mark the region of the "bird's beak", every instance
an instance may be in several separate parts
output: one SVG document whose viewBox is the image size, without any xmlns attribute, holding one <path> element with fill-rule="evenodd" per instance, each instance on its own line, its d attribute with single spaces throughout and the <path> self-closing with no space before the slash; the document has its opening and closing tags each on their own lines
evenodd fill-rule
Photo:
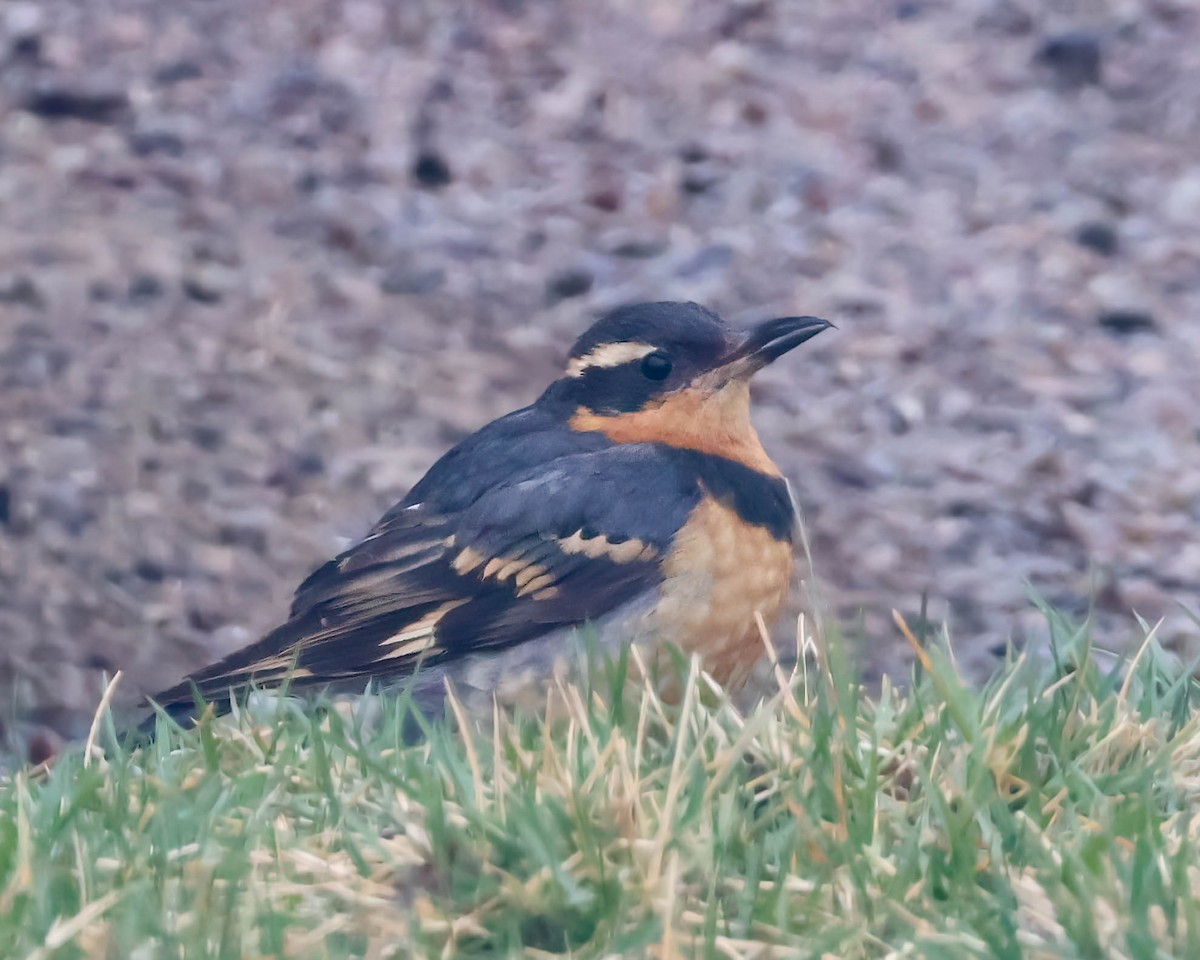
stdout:
<svg viewBox="0 0 1200 960">
<path fill-rule="evenodd" d="M 715 372 L 724 383 L 736 379 L 746 379 L 781 356 L 834 325 L 826 320 L 810 316 L 778 318 L 766 321 L 750 329 L 725 358 Z"/>
</svg>

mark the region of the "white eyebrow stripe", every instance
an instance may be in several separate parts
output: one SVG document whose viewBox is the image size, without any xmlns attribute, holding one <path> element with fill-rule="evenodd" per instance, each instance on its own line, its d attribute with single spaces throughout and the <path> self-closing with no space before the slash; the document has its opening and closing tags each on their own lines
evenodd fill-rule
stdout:
<svg viewBox="0 0 1200 960">
<path fill-rule="evenodd" d="M 567 366 L 567 376 L 574 377 L 582 376 L 586 370 L 593 368 L 610 368 L 643 358 L 658 349 L 655 345 L 634 341 L 603 343 L 584 356 L 572 359 Z"/>
</svg>

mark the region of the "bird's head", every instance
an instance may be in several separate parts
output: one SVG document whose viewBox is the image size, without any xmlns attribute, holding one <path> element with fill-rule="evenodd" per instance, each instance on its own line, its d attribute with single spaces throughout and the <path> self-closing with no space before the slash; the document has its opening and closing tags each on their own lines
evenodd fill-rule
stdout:
<svg viewBox="0 0 1200 960">
<path fill-rule="evenodd" d="M 542 401 L 563 410 L 575 430 L 598 431 L 619 442 L 652 442 L 700 450 L 748 462 L 764 459 L 746 446 L 762 450 L 749 419 L 749 381 L 758 370 L 832 325 L 816 317 L 790 317 L 770 320 L 742 332 L 729 327 L 718 315 L 696 304 L 665 302 L 624 306 L 603 317 L 575 342 L 564 373 L 546 392 Z M 765 469 L 760 461 L 750 464 Z"/>
</svg>

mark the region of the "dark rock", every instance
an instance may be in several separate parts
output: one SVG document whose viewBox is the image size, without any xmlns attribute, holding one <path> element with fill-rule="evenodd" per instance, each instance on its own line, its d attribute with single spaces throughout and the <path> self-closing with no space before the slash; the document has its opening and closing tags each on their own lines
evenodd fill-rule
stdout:
<svg viewBox="0 0 1200 960">
<path fill-rule="evenodd" d="M 1127 336 L 1139 333 L 1157 332 L 1158 328 L 1157 322 L 1152 315 L 1143 311 L 1128 309 L 1116 309 L 1103 312 L 1098 318 L 1098 323 L 1109 332 L 1116 336 Z"/>
<path fill-rule="evenodd" d="M 293 466 L 298 473 L 304 476 L 318 476 L 324 473 L 326 468 L 324 459 L 319 452 L 310 450 L 297 453 L 293 459 Z"/>
<path fill-rule="evenodd" d="M 587 270 L 580 268 L 572 268 L 557 273 L 547 281 L 546 292 L 546 299 L 548 303 L 553 304 L 562 300 L 584 295 L 592 288 L 594 280 L 593 275 Z"/>
<path fill-rule="evenodd" d="M 988 30 L 1012 36 L 1027 35 L 1034 28 L 1034 20 L 1029 13 L 1013 0 L 998 0 L 977 17 L 976 26 L 981 29 Z"/>
<path fill-rule="evenodd" d="M 587 197 L 586 202 L 592 207 L 605 212 L 614 212 L 620 209 L 622 202 L 621 193 L 615 188 L 606 187 L 594 190 Z"/>
<path fill-rule="evenodd" d="M 632 239 L 620 243 L 613 247 L 611 251 L 612 256 L 624 257 L 632 259 L 650 259 L 660 255 L 667 249 L 668 244 L 665 240 L 655 239 Z"/>
<path fill-rule="evenodd" d="M 328 246 L 354 255 L 362 252 L 364 248 L 364 243 L 360 225 L 334 216 L 330 216 L 324 219 L 324 243 Z"/>
<path fill-rule="evenodd" d="M 300 193 L 310 195 L 316 193 L 321 186 L 324 178 L 317 171 L 311 170 L 307 170 L 300 174 L 295 181 L 295 189 Z"/>
<path fill-rule="evenodd" d="M 959 499 L 951 501 L 945 511 L 948 516 L 954 517 L 979 519 L 987 516 L 988 512 L 985 507 L 972 501 Z"/>
<path fill-rule="evenodd" d="M 898 406 L 888 403 L 885 408 L 889 429 L 893 435 L 903 435 L 909 432 L 911 426 L 911 422 L 908 417 Z"/>
<path fill-rule="evenodd" d="M 64 748 L 65 742 L 59 734 L 49 727 L 41 727 L 30 735 L 26 744 L 26 758 L 29 764 L 36 766 L 52 761 Z"/>
<path fill-rule="evenodd" d="M 174 157 L 180 157 L 185 151 L 185 144 L 181 137 L 168 131 L 156 130 L 134 132 L 128 139 L 131 150 L 138 156 L 149 156 L 155 154 L 162 154 Z"/>
<path fill-rule="evenodd" d="M 424 270 L 397 270 L 389 271 L 380 282 L 380 289 L 385 293 L 391 295 L 406 295 L 421 296 L 430 294 L 441 288 L 445 281 L 445 272 L 438 267 Z"/>
<path fill-rule="evenodd" d="M 247 548 L 258 554 L 265 554 L 267 549 L 267 532 L 260 527 L 243 524 L 227 523 L 221 525 L 217 531 L 217 540 L 223 545 Z"/>
<path fill-rule="evenodd" d="M 1070 492 L 1069 499 L 1089 508 L 1095 507 L 1101 490 L 1099 484 L 1093 480 L 1089 480 L 1083 482 L 1075 489 Z"/>
<path fill-rule="evenodd" d="M 49 432 L 56 436 L 94 436 L 98 428 L 95 420 L 85 415 L 75 414 L 68 414 L 52 418 L 49 423 Z"/>
<path fill-rule="evenodd" d="M 9 523 L 11 515 L 11 493 L 8 485 L 0 484 L 0 525 L 7 526 Z"/>
<path fill-rule="evenodd" d="M 192 428 L 190 435 L 193 442 L 203 450 L 211 452 L 220 448 L 224 441 L 224 433 L 220 428 L 206 424 L 199 424 Z"/>
<path fill-rule="evenodd" d="M 194 629 L 206 633 L 210 633 L 223 626 L 226 620 L 220 613 L 210 609 L 201 609 L 194 606 L 187 611 L 188 624 Z"/>
<path fill-rule="evenodd" d="M 843 456 L 833 456 L 824 466 L 827 475 L 836 485 L 855 490 L 871 490 L 879 484 L 879 478 L 868 467 L 849 457 Z"/>
<path fill-rule="evenodd" d="M 681 189 L 686 193 L 694 196 L 706 193 L 718 182 L 719 178 L 714 172 L 701 169 L 699 170 L 691 170 L 685 173 L 681 181 Z"/>
<path fill-rule="evenodd" d="M 719 181 L 719 173 L 709 151 L 702 143 L 690 142 L 681 147 L 679 154 L 681 161 L 686 165 L 680 180 L 680 187 L 683 192 L 693 195 L 705 193 Z"/>
<path fill-rule="evenodd" d="M 127 571 L 117 567 L 110 566 L 106 566 L 103 572 L 103 576 L 106 582 L 119 586 L 125 585 L 128 579 Z"/>
<path fill-rule="evenodd" d="M 164 293 L 164 286 L 158 278 L 149 274 L 139 274 L 130 283 L 127 293 L 127 298 L 130 303 L 145 303 L 156 299 Z"/>
<path fill-rule="evenodd" d="M 23 274 L 13 277 L 6 285 L 0 280 L 0 304 L 5 304 L 39 310 L 45 308 L 45 302 L 39 289 L 29 277 Z"/>
<path fill-rule="evenodd" d="M 1099 222 L 1089 222 L 1080 226 L 1075 235 L 1076 242 L 1085 247 L 1105 256 L 1112 256 L 1117 253 L 1119 245 L 1117 233 L 1110 225 Z"/>
<path fill-rule="evenodd" d="M 163 581 L 166 575 L 165 569 L 159 564 L 154 561 L 147 558 L 141 558 L 135 562 L 134 568 L 134 572 L 136 576 L 145 581 L 152 583 L 159 583 Z"/>
<path fill-rule="evenodd" d="M 877 170 L 887 172 L 895 172 L 903 167 L 904 157 L 903 150 L 899 143 L 891 137 L 881 135 L 870 139 L 869 144 L 871 150 L 873 163 Z"/>
<path fill-rule="evenodd" d="M 767 108 L 759 102 L 755 101 L 751 101 L 744 104 L 741 111 L 741 114 L 744 121 L 754 126 L 760 126 L 764 124 L 769 116 Z"/>
<path fill-rule="evenodd" d="M 131 105 L 125 92 L 97 92 L 60 87 L 46 89 L 35 92 L 28 97 L 23 105 L 26 111 L 48 120 L 67 120 L 71 119 L 100 124 L 113 124 L 120 120 Z"/>
<path fill-rule="evenodd" d="M 155 82 L 163 86 L 169 86 L 189 80 L 198 78 L 203 75 L 202 68 L 196 62 L 184 59 L 162 66 L 155 72 L 154 77 Z"/>
<path fill-rule="evenodd" d="M 302 120 L 314 120 L 321 130 L 335 134 L 344 132 L 352 128 L 360 118 L 360 109 L 354 93 L 345 85 L 307 63 L 299 63 L 282 70 L 273 78 L 268 96 L 268 111 L 274 117 L 298 118 Z M 291 130 L 298 144 L 315 147 L 318 142 L 314 139 L 316 132 L 310 126 L 304 125 Z"/>
<path fill-rule="evenodd" d="M 314 450 L 291 453 L 271 472 L 266 481 L 269 486 L 282 488 L 290 495 L 295 495 L 302 489 L 304 480 L 322 475 L 326 469 L 325 461 L 321 454 Z"/>
<path fill-rule="evenodd" d="M 472 238 L 454 239 L 446 241 L 442 247 L 445 253 L 459 261 L 468 262 L 486 259 L 491 259 L 497 256 L 496 248 L 491 244 L 477 237 Z"/>
<path fill-rule="evenodd" d="M 180 491 L 184 502 L 192 504 L 205 503 L 210 497 L 210 486 L 203 481 L 189 477 L 184 479 Z"/>
<path fill-rule="evenodd" d="M 770 4 L 761 0 L 753 0 L 753 2 L 727 5 L 727 12 L 717 26 L 717 33 L 723 39 L 733 39 L 741 36 L 755 25 L 770 18 L 772 8 Z"/>
<path fill-rule="evenodd" d="M 1092 34 L 1080 31 L 1059 34 L 1045 39 L 1036 55 L 1036 62 L 1050 69 L 1064 86 L 1074 88 L 1100 84 L 1102 77 L 1102 50 L 1099 40 Z"/>
<path fill-rule="evenodd" d="M 115 674 L 117 667 L 111 658 L 98 651 L 89 651 L 82 660 L 81 665 L 87 669 L 102 671 L 106 671 L 111 675 Z"/>
<path fill-rule="evenodd" d="M 423 187 L 430 189 L 438 189 L 451 183 L 453 178 L 448 162 L 439 154 L 431 151 L 422 151 L 415 159 L 411 173 L 414 182 Z"/>
<path fill-rule="evenodd" d="M 90 283 L 88 291 L 90 301 L 98 303 L 105 303 L 110 302 L 115 298 L 115 293 L 112 287 L 108 282 L 101 280 L 97 280 Z"/>
<path fill-rule="evenodd" d="M 187 277 L 182 282 L 182 290 L 191 300 L 204 305 L 213 305 L 219 303 L 223 296 L 222 291 L 198 277 Z"/>
<path fill-rule="evenodd" d="M 41 37 L 32 34 L 16 38 L 11 45 L 11 52 L 14 60 L 26 60 L 37 62 L 41 60 L 43 46 Z"/>
</svg>

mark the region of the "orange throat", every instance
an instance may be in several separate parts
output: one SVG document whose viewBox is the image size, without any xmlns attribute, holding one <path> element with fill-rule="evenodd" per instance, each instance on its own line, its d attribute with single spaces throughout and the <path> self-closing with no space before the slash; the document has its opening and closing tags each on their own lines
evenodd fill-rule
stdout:
<svg viewBox="0 0 1200 960">
<path fill-rule="evenodd" d="M 750 399 L 748 383 L 736 379 L 715 390 L 692 387 L 670 394 L 662 401 L 635 412 L 612 415 L 599 414 L 581 406 L 569 421 L 571 428 L 580 431 L 600 432 L 616 443 L 656 443 L 693 450 L 735 461 L 769 476 L 779 476 L 780 472 L 763 447 L 750 419 Z"/>
</svg>

